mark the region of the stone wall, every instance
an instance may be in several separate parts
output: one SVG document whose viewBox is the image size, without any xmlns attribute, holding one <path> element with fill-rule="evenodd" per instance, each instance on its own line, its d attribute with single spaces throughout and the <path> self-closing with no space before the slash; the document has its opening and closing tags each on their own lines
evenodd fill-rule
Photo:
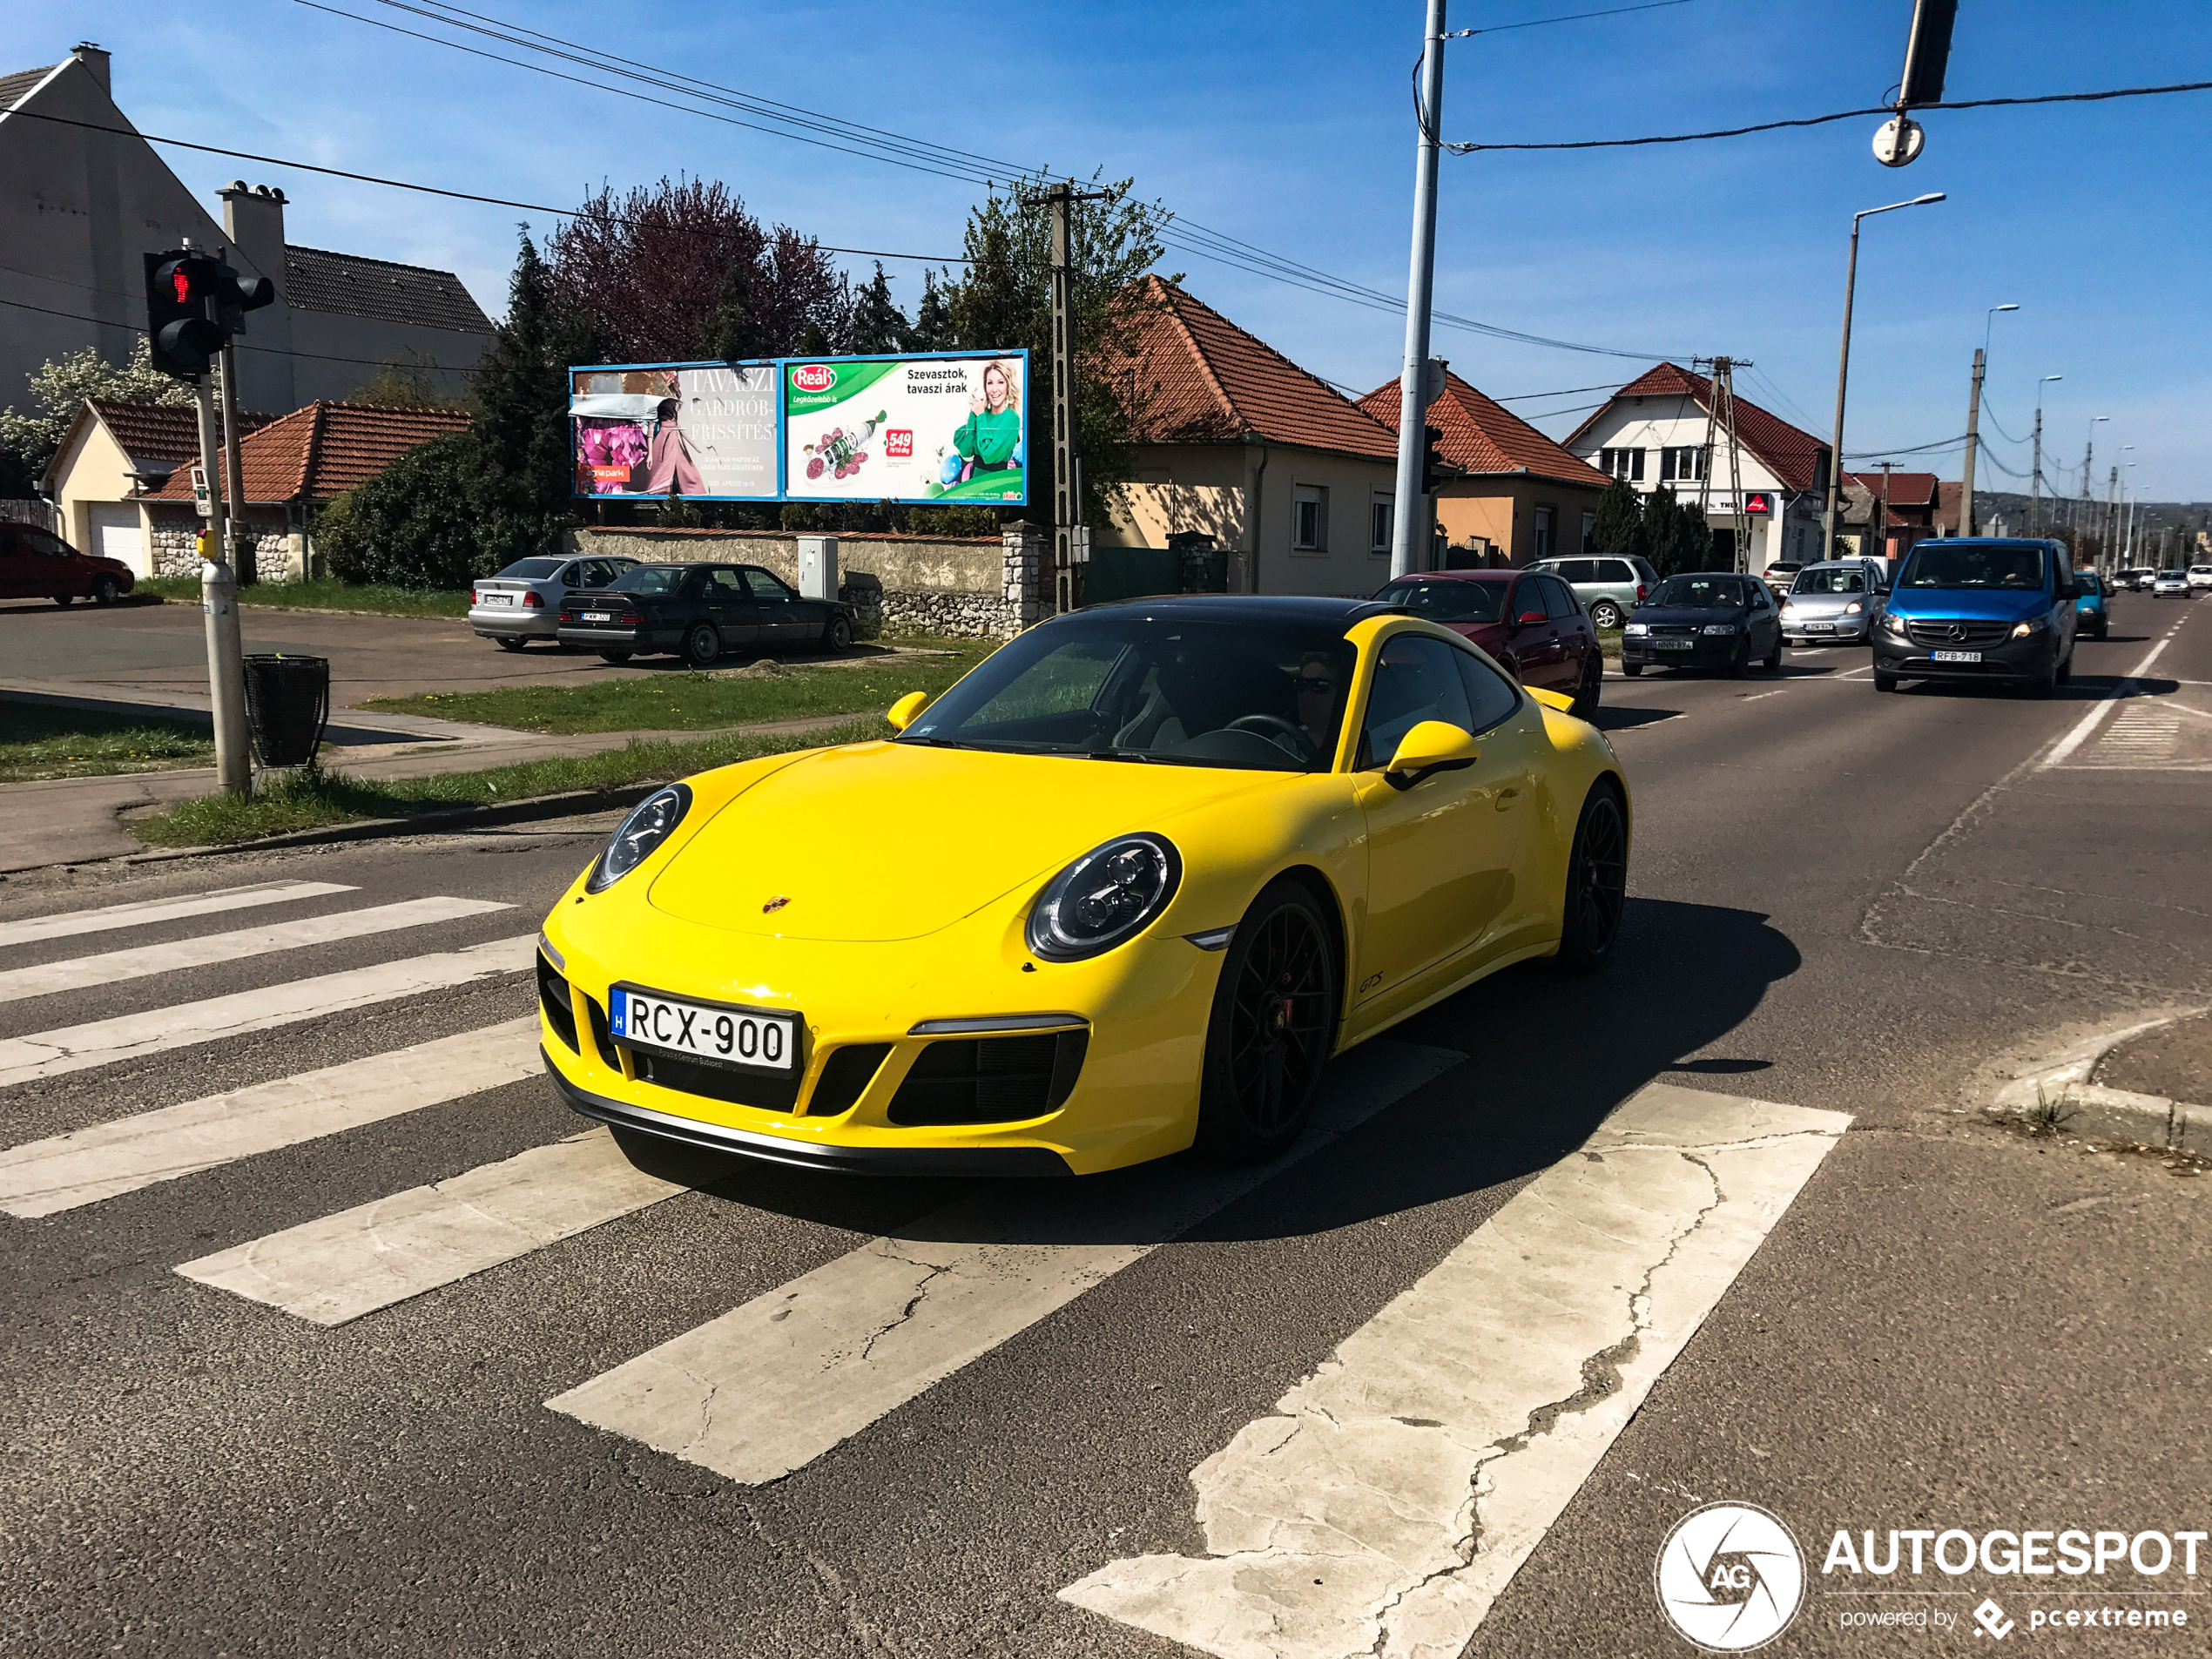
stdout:
<svg viewBox="0 0 2212 1659">
<path fill-rule="evenodd" d="M 192 505 L 165 503 L 147 505 L 146 512 L 152 574 L 158 577 L 199 577 L 201 566 L 195 544 L 201 521 Z M 243 529 L 253 540 L 258 579 L 270 583 L 300 580 L 304 539 L 290 529 L 282 508 L 248 509 Z"/>
</svg>

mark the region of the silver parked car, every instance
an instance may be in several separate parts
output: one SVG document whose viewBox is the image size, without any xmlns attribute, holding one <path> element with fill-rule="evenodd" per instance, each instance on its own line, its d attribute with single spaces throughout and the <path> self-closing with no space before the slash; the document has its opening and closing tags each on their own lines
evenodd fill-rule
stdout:
<svg viewBox="0 0 2212 1659">
<path fill-rule="evenodd" d="M 1548 559 L 1530 567 L 1552 573 L 1567 583 L 1596 628 L 1606 629 L 1620 628 L 1628 614 L 1642 603 L 1660 579 L 1655 569 L 1639 556 Z"/>
<path fill-rule="evenodd" d="M 596 556 L 581 558 L 534 557 L 516 561 L 493 577 L 475 580 L 469 618 L 476 635 L 495 640 L 506 650 L 520 651 L 533 637 L 556 642 L 563 601 L 573 591 L 606 588 L 640 561 L 625 557 Z"/>
<path fill-rule="evenodd" d="M 2152 590 L 2155 596 L 2188 597 L 2189 590 L 2186 571 L 2176 567 L 2156 572 Z"/>
<path fill-rule="evenodd" d="M 1882 560 L 1851 559 L 1808 563 L 1796 573 L 1780 610 L 1784 637 L 1796 647 L 1832 644 L 1865 644 L 1884 606 L 1887 589 Z"/>
</svg>

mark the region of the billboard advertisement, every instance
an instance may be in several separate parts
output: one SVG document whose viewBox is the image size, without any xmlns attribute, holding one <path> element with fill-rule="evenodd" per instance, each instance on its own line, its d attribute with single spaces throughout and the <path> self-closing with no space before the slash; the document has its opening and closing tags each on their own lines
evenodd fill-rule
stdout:
<svg viewBox="0 0 2212 1659">
<path fill-rule="evenodd" d="M 613 498 L 662 497 L 673 494 L 700 499 L 773 500 L 778 498 L 778 365 L 764 362 L 590 367 L 570 370 L 575 495 Z"/>
<path fill-rule="evenodd" d="M 991 354 L 789 360 L 781 364 L 785 497 L 791 500 L 1027 504 L 1025 410 L 1028 362 L 1026 351 Z"/>
</svg>

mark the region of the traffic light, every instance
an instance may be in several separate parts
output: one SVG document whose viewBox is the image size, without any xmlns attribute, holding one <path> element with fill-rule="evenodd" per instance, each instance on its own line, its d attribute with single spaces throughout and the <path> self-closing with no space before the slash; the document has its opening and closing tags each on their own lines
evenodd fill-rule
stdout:
<svg viewBox="0 0 2212 1659">
<path fill-rule="evenodd" d="M 154 365 L 178 378 L 193 379 L 206 373 L 210 359 L 219 350 L 226 337 L 216 312 L 222 266 L 212 256 L 181 250 L 145 255 L 149 340 Z"/>
<path fill-rule="evenodd" d="M 273 304 L 276 295 L 272 280 L 265 276 L 246 280 L 226 263 L 219 266 L 217 289 L 218 318 L 226 341 L 236 334 L 246 332 L 245 312 Z"/>
<path fill-rule="evenodd" d="M 1449 465 L 1440 452 L 1443 435 L 1442 428 L 1433 425 L 1425 425 L 1422 456 L 1421 494 L 1434 496 Z"/>
</svg>

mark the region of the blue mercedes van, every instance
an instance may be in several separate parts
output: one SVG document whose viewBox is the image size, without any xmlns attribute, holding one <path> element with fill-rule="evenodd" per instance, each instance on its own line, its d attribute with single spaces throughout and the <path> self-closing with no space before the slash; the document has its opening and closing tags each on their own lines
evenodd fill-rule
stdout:
<svg viewBox="0 0 2212 1659">
<path fill-rule="evenodd" d="M 2063 544 L 2043 539 L 1975 537 L 1927 540 L 1915 543 L 1901 563 L 1871 645 L 1875 690 L 1891 693 L 1904 678 L 1979 681 L 2008 685 L 2035 696 L 2047 696 L 2070 678 L 2076 630 L 2077 585 Z"/>
</svg>

